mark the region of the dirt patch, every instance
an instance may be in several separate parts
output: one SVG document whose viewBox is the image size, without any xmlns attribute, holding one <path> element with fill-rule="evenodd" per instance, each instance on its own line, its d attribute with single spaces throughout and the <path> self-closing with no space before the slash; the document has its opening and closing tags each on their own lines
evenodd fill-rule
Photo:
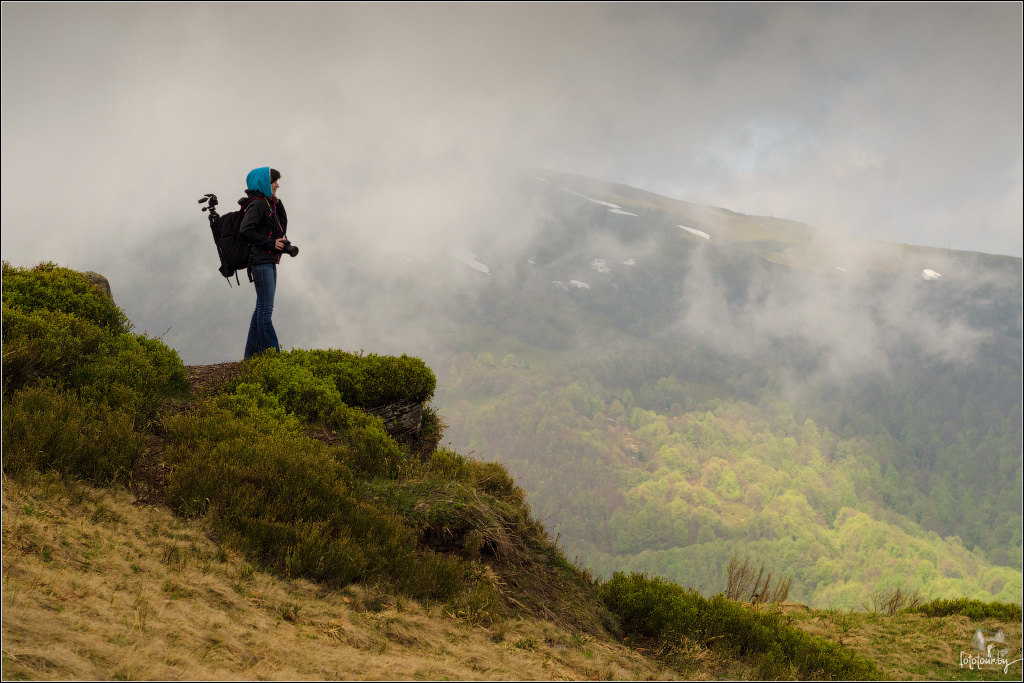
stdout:
<svg viewBox="0 0 1024 683">
<path fill-rule="evenodd" d="M 192 392 L 201 397 L 214 393 L 229 381 L 235 378 L 241 374 L 244 362 L 239 361 L 208 365 L 186 366 L 185 371 Z"/>
</svg>

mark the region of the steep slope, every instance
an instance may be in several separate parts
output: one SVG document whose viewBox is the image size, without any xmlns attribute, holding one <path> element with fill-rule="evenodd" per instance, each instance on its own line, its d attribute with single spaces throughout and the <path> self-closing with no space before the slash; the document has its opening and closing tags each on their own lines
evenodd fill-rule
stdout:
<svg viewBox="0 0 1024 683">
<path fill-rule="evenodd" d="M 395 680 L 662 679 L 673 678 L 678 674 L 617 643 L 530 617 L 495 623 L 360 584 L 333 591 L 307 580 L 276 577 L 210 539 L 204 524 L 175 518 L 166 508 L 138 503 L 131 493 L 51 480 L 25 485 L 5 482 L 3 497 L 4 576 L 3 593 L 4 680 L 59 679 L 105 680 L 316 679 Z"/>
</svg>

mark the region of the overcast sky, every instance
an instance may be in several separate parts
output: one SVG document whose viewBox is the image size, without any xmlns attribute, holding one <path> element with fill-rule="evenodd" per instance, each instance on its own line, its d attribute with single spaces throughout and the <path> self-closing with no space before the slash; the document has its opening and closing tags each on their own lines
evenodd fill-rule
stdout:
<svg viewBox="0 0 1024 683">
<path fill-rule="evenodd" d="M 679 199 L 801 221 L 820 229 L 898 242 L 1022 256 L 1022 12 L 1020 3 L 797 4 L 579 3 L 335 3 L 3 3 L 2 7 L 2 258 L 24 267 L 45 260 L 110 276 L 119 304 L 139 282 L 163 282 L 169 309 L 186 309 L 190 300 L 218 308 L 206 293 L 217 264 L 198 198 L 213 191 L 229 206 L 241 195 L 248 170 L 269 164 L 283 172 L 280 194 L 288 207 L 291 237 L 305 249 L 306 269 L 293 268 L 284 287 L 325 289 L 317 304 L 330 317 L 334 291 L 314 278 L 374 247 L 401 253 L 475 246 L 535 225 L 509 189 L 508 173 L 524 167 L 541 167 L 625 184 Z M 158 309 L 149 292 L 138 290 L 126 298 L 136 308 Z M 152 311 L 127 310 L 135 321 Z"/>
<path fill-rule="evenodd" d="M 195 220 L 195 200 L 206 191 L 236 198 L 251 167 L 270 164 L 284 172 L 281 194 L 297 221 L 344 212 L 349 224 L 389 240 L 434 234 L 481 210 L 487 181 L 508 168 L 538 166 L 619 182 L 680 199 L 806 222 L 816 227 L 908 243 L 1021 256 L 1022 20 L 1021 3 L 754 4 L 712 3 L 336 4 L 5 3 L 2 10 L 3 258 L 20 265 L 46 258 L 85 268 L 91 254 L 140 237 L 173 252 L 163 237 L 165 225 Z"/>
</svg>

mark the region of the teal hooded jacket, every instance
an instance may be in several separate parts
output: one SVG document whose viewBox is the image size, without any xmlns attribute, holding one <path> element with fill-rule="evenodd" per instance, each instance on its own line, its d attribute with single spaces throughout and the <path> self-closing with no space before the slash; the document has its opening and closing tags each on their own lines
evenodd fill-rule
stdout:
<svg viewBox="0 0 1024 683">
<path fill-rule="evenodd" d="M 270 167 L 268 166 L 254 169 L 250 171 L 246 178 L 247 190 L 258 192 L 267 198 L 272 198 Z"/>
</svg>

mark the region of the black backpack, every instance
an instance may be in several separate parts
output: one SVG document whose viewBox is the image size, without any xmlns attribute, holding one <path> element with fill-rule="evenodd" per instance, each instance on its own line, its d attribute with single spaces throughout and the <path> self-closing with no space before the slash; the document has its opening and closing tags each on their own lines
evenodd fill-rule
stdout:
<svg viewBox="0 0 1024 683">
<path fill-rule="evenodd" d="M 203 211 L 209 211 L 209 222 L 220 260 L 219 272 L 227 279 L 230 287 L 230 276 L 234 274 L 239 285 L 237 271 L 248 269 L 250 249 L 249 244 L 239 238 L 239 230 L 244 214 L 250 203 L 259 198 L 251 198 L 243 204 L 239 210 L 219 215 L 215 208 L 219 202 L 215 194 L 206 194 L 198 203 L 208 202 L 208 206 L 204 207 Z"/>
</svg>

